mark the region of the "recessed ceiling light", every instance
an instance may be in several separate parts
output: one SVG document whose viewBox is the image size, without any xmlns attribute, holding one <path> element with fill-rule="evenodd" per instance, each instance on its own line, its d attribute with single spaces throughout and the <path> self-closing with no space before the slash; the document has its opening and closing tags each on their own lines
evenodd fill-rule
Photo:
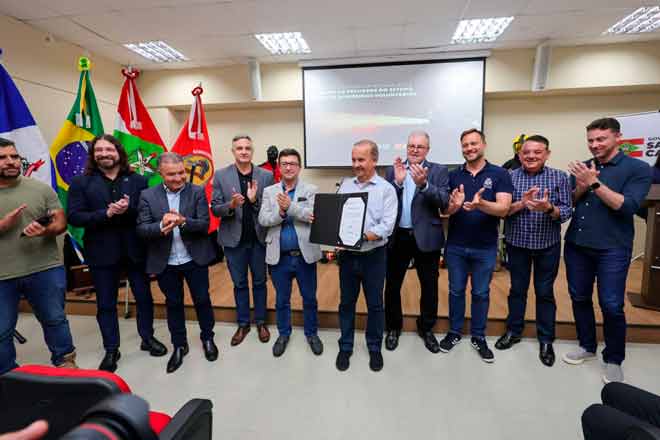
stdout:
<svg viewBox="0 0 660 440">
<path fill-rule="evenodd" d="M 461 20 L 456 29 L 452 40 L 452 44 L 464 44 L 488 42 L 495 41 L 504 31 L 509 25 L 513 21 L 514 17 L 503 17 L 475 19 Z"/>
<path fill-rule="evenodd" d="M 311 50 L 300 32 L 289 32 L 285 33 L 254 34 L 256 38 L 272 55 L 303 54 L 311 53 Z"/>
<path fill-rule="evenodd" d="M 189 59 L 180 52 L 162 41 L 148 41 L 150 42 L 132 43 L 124 44 L 125 47 L 152 61 L 162 63 L 188 61 Z"/>
<path fill-rule="evenodd" d="M 602 34 L 634 34 L 639 33 L 652 32 L 660 28 L 660 6 L 656 6 L 652 7 L 641 7 L 615 24 Z"/>
</svg>

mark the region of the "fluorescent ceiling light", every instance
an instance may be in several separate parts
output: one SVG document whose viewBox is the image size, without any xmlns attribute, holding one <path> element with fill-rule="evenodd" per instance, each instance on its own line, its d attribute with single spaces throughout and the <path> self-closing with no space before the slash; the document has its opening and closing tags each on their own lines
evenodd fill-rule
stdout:
<svg viewBox="0 0 660 440">
<path fill-rule="evenodd" d="M 634 34 L 639 33 L 652 32 L 660 28 L 660 6 L 656 6 L 652 7 L 641 7 L 615 24 L 602 34 Z"/>
<path fill-rule="evenodd" d="M 254 34 L 256 38 L 272 55 L 304 54 L 311 53 L 311 50 L 300 32 L 289 32 L 285 33 Z"/>
<path fill-rule="evenodd" d="M 125 47 L 152 61 L 160 63 L 188 61 L 188 58 L 184 56 L 181 52 L 173 48 L 163 41 L 150 41 L 148 42 L 123 44 Z"/>
<path fill-rule="evenodd" d="M 509 25 L 513 21 L 514 17 L 503 17 L 475 19 L 461 20 L 456 29 L 452 40 L 452 44 L 464 44 L 488 42 L 495 41 L 504 31 Z"/>
</svg>

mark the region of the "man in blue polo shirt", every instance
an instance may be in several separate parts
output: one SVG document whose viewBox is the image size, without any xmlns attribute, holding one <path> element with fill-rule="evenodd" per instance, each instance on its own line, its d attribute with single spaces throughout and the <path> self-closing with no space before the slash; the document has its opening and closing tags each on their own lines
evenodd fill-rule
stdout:
<svg viewBox="0 0 660 440">
<path fill-rule="evenodd" d="M 485 333 L 489 304 L 489 287 L 496 261 L 499 223 L 501 217 L 506 216 L 511 204 L 513 189 L 511 178 L 507 171 L 486 161 L 484 154 L 487 145 L 484 134 L 478 129 L 470 129 L 463 132 L 460 138 L 462 153 L 466 162 L 449 174 L 449 188 L 451 193 L 446 213 L 450 216 L 445 260 L 447 265 L 449 278 L 449 308 L 450 330 L 440 343 L 440 350 L 447 353 L 460 342 L 465 312 L 465 292 L 468 275 L 471 274 L 472 295 L 471 316 L 471 343 L 484 362 L 493 362 L 495 357 L 485 341 Z"/>
<path fill-rule="evenodd" d="M 603 316 L 605 347 L 602 353 L 605 366 L 603 381 L 607 383 L 624 379 L 621 365 L 625 357 L 626 321 L 624 311 L 624 294 L 632 250 L 634 231 L 633 217 L 649 190 L 652 179 L 651 169 L 646 163 L 623 154 L 617 146 L 621 137 L 619 122 L 611 117 L 595 120 L 586 127 L 588 147 L 594 158 L 584 162 L 574 162 L 568 165 L 573 189 L 574 213 L 565 237 L 564 254 L 569 291 L 572 301 L 579 345 L 577 349 L 562 356 L 565 362 L 576 365 L 595 358 L 597 345 L 594 310 L 592 298 L 594 280 L 597 281 L 599 302 Z"/>
</svg>

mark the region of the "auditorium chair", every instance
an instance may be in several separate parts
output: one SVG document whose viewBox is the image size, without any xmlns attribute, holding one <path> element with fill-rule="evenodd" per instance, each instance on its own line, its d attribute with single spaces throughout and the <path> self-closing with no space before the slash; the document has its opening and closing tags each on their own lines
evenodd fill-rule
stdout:
<svg viewBox="0 0 660 440">
<path fill-rule="evenodd" d="M 15 431 L 21 429 L 36 420 L 45 419 L 49 424 L 49 432 L 45 439 L 57 439 L 80 423 L 83 415 L 88 409 L 111 395 L 118 393 L 131 393 L 130 388 L 122 378 L 112 373 L 96 370 L 58 368 L 47 366 L 30 365 L 20 367 L 0 376 L 0 433 Z M 160 440 L 210 440 L 212 436 L 212 402 L 206 399 L 191 399 L 172 417 L 166 414 L 152 411 L 149 415 L 151 428 L 157 435 Z"/>
</svg>

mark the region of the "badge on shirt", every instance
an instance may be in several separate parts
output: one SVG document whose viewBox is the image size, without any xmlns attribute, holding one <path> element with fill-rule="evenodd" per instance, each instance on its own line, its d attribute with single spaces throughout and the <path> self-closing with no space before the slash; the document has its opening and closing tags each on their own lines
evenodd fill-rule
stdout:
<svg viewBox="0 0 660 440">
<path fill-rule="evenodd" d="M 487 178 L 486 178 L 483 184 L 483 187 L 486 189 L 492 189 L 493 185 L 492 179 L 489 177 Z"/>
</svg>

